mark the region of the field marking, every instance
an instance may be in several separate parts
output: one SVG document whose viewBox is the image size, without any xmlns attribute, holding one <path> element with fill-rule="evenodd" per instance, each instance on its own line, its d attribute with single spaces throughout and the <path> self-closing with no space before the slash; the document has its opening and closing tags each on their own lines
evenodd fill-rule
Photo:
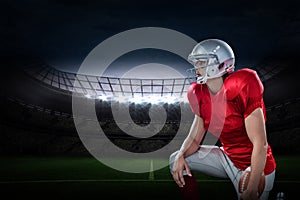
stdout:
<svg viewBox="0 0 300 200">
<path fill-rule="evenodd" d="M 34 180 L 14 181 L 0 181 L 0 184 L 18 184 L 37 183 L 54 183 L 81 182 L 174 182 L 174 180 L 168 179 L 161 179 L 151 180 L 151 181 L 148 179 L 113 179 L 115 180 L 109 179 L 70 179 L 68 180 Z M 206 179 L 202 180 L 197 180 L 197 182 L 215 182 L 226 183 L 231 181 L 229 180 L 215 180 Z M 278 183 L 293 183 L 300 184 L 300 180 L 279 180 L 274 182 Z"/>
<path fill-rule="evenodd" d="M 154 175 L 153 164 L 153 160 L 151 160 L 150 163 L 149 178 L 149 180 L 152 181 L 154 180 Z"/>
<path fill-rule="evenodd" d="M 81 179 L 75 180 L 77 179 L 72 180 L 70 179 L 68 180 L 34 180 L 16 181 L 1 181 L 0 184 L 20 183 L 51 183 L 70 182 L 152 182 L 148 179 L 108 179 L 87 179 L 79 180 Z M 196 182 L 229 182 L 229 180 L 200 180 Z M 168 179 L 157 179 L 151 181 L 158 182 L 174 182 L 174 180 Z"/>
</svg>

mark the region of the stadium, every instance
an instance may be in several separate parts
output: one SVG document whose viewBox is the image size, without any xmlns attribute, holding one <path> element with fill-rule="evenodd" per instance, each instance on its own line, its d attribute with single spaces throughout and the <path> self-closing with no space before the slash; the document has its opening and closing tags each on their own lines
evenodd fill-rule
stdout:
<svg viewBox="0 0 300 200">
<path fill-rule="evenodd" d="M 40 55 L 24 52 L 21 48 L 21 53 L 10 51 L 2 55 L 1 92 L 1 135 L 0 144 L 1 167 L 0 186 L 2 194 L 11 198 L 54 199 L 110 198 L 115 199 L 181 199 L 177 186 L 172 177 L 167 166 L 170 153 L 179 148 L 191 126 L 193 116 L 186 95 L 191 82 L 191 78 L 179 73 L 168 77 L 169 67 L 161 77 L 154 73 L 156 77 L 148 76 L 142 77 L 133 71 L 124 75 L 131 69 L 116 62 L 111 67 L 124 70 L 115 74 L 113 70 L 101 76 L 91 73 L 77 73 L 77 69 L 72 71 L 54 66 Z M 276 199 L 278 192 L 283 192 L 288 200 L 298 196 L 297 190 L 300 185 L 299 169 L 300 139 L 300 104 L 299 87 L 296 83 L 298 77 L 294 70 L 297 63 L 297 52 L 293 51 L 294 46 L 282 46 L 288 36 L 282 36 L 278 47 L 289 49 L 284 53 L 272 50 L 253 62 L 250 68 L 256 71 L 264 86 L 267 117 L 266 125 L 268 141 L 271 146 L 277 163 L 276 179 L 269 199 Z M 210 177 L 199 173 L 197 177 L 203 199 L 236 199 L 236 194 L 229 180 Z M 143 60 L 134 65 L 149 63 L 146 67 L 154 69 L 170 65 L 169 60 L 176 60 L 175 70 L 183 66 L 183 72 L 189 67 L 188 63 L 166 52 L 146 50 L 142 53 L 138 51 L 126 56 L 133 59 L 137 56 Z M 286 26 L 286 30 L 299 28 L 299 14 Z M 113 155 L 115 147 L 129 153 L 129 157 L 120 157 Z M 219 141 L 207 132 L 205 142 L 219 145 Z M 100 146 L 90 146 L 84 142 L 93 140 L 102 141 Z M 290 35 L 295 41 L 292 45 L 299 43 L 299 35 Z M 143 169 L 137 173 L 131 173 L 130 168 L 139 168 Z M 82 106 L 78 112 L 73 112 L 77 102 Z M 88 115 L 90 107 L 95 112 L 95 116 Z M 104 134 L 100 136 L 98 131 L 98 126 Z M 4 42 L 4 47 L 9 48 L 9 44 Z M 102 161 L 98 155 L 105 155 Z M 151 54 L 150 59 L 146 54 Z M 161 63 L 166 65 L 152 64 Z"/>
</svg>

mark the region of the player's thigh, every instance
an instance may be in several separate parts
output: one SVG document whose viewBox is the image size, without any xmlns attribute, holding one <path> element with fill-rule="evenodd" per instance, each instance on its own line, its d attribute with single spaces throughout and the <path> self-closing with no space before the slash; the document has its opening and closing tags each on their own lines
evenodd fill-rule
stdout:
<svg viewBox="0 0 300 200">
<path fill-rule="evenodd" d="M 270 174 L 265 176 L 266 179 L 265 184 L 264 192 L 263 192 L 261 197 L 260 200 L 267 200 L 269 196 L 270 191 L 273 189 L 273 186 L 275 178 L 275 172 L 276 174 L 275 170 Z"/>
<path fill-rule="evenodd" d="M 186 158 L 187 163 L 189 166 L 191 170 L 193 170 L 198 171 L 211 176 L 223 178 L 227 178 L 228 177 L 221 162 L 223 154 L 219 147 L 215 146 L 207 145 L 202 145 L 195 153 L 187 157 Z M 170 156 L 170 169 L 172 169 L 174 160 L 178 152 L 179 151 L 177 151 Z"/>
</svg>

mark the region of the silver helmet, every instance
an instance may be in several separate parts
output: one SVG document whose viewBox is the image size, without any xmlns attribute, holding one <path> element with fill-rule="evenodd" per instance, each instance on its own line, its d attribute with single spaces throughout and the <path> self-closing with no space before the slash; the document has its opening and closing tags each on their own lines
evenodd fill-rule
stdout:
<svg viewBox="0 0 300 200">
<path fill-rule="evenodd" d="M 187 71 L 194 74 L 196 78 L 197 84 L 205 84 L 208 78 L 210 79 L 223 76 L 225 74 L 234 71 L 235 56 L 231 47 L 225 42 L 221 40 L 217 39 L 208 39 L 202 41 L 195 46 L 192 51 L 188 57 L 188 61 L 195 67 Z M 203 71 L 201 75 L 197 73 L 197 69 L 201 69 L 202 67 Z"/>
</svg>

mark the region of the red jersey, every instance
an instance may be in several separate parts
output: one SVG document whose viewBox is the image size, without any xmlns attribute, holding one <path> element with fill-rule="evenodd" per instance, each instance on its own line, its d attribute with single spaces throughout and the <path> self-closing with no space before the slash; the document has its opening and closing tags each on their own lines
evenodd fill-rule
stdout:
<svg viewBox="0 0 300 200">
<path fill-rule="evenodd" d="M 266 119 L 266 113 L 263 98 L 263 86 L 256 72 L 253 70 L 245 68 L 228 75 L 224 80 L 223 86 L 217 94 L 212 94 L 209 90 L 206 84 L 202 84 L 192 83 L 187 93 L 191 109 L 195 114 L 204 119 L 204 128 L 219 138 L 225 152 L 237 168 L 244 170 L 251 165 L 251 158 L 253 145 L 248 137 L 245 126 L 245 118 L 253 112 L 256 108 L 261 107 L 264 113 L 265 121 Z M 268 144 L 266 163 L 264 171 L 266 175 L 274 171 L 276 164 L 271 148 Z"/>
</svg>

